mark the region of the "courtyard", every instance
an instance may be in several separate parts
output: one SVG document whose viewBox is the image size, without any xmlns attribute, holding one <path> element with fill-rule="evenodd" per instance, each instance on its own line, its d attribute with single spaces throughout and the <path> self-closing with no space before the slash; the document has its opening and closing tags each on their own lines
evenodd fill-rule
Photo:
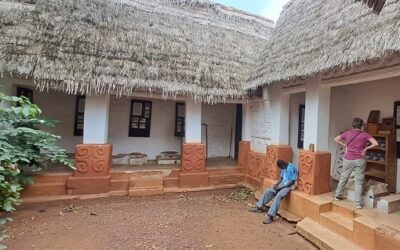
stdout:
<svg viewBox="0 0 400 250">
<path fill-rule="evenodd" d="M 249 203 L 254 203 L 255 199 L 251 196 L 243 195 L 243 189 L 228 189 L 218 191 L 172 194 L 140 198 L 116 197 L 100 199 L 82 200 L 71 200 L 43 203 L 36 203 L 24 204 L 13 216 L 14 222 L 10 224 L 8 233 L 12 236 L 6 243 L 9 249 L 275 249 L 316 249 L 313 245 L 295 233 L 295 224 L 280 218 L 271 225 L 262 225 L 263 214 L 255 214 L 247 212 Z"/>
</svg>

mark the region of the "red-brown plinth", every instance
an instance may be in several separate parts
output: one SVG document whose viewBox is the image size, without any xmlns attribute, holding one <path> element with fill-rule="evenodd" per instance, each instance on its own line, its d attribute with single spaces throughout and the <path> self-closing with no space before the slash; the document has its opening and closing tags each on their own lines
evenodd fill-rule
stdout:
<svg viewBox="0 0 400 250">
<path fill-rule="evenodd" d="M 300 151 L 299 164 L 298 190 L 306 193 L 312 195 L 317 195 L 329 192 L 330 190 L 330 176 L 331 154 L 328 152 L 313 152 L 302 150 Z"/>
<path fill-rule="evenodd" d="M 292 149 L 290 146 L 280 145 L 270 145 L 268 146 L 267 147 L 267 170 L 266 177 L 275 180 L 279 180 L 280 178 L 280 170 L 277 165 L 277 160 L 282 160 L 286 162 L 291 162 L 292 158 Z"/>
<path fill-rule="evenodd" d="M 250 151 L 250 142 L 248 141 L 240 141 L 239 144 L 239 153 L 238 160 L 239 166 L 246 170 L 247 167 L 247 160 L 248 154 Z"/>
<path fill-rule="evenodd" d="M 205 172 L 206 167 L 205 166 L 205 146 L 202 144 L 184 143 L 182 147 L 182 155 L 181 170 L 184 174 L 185 173 Z"/>
<path fill-rule="evenodd" d="M 76 146 L 75 159 L 75 166 L 77 170 L 74 172 L 73 176 L 67 179 L 67 190 L 68 194 L 88 194 L 105 193 L 109 191 L 110 187 L 110 173 L 112 154 L 112 145 L 108 144 L 81 144 Z"/>
<path fill-rule="evenodd" d="M 188 143 L 184 143 L 182 147 L 182 156 L 181 171 L 180 175 L 179 182 L 180 187 L 199 187 L 208 185 L 208 173 L 206 172 L 205 157 L 205 146 L 202 144 Z"/>
</svg>

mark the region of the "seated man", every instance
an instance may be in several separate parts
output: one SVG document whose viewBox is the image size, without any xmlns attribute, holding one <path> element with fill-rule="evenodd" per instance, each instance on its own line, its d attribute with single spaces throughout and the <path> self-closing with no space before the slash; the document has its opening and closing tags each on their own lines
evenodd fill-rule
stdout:
<svg viewBox="0 0 400 250">
<path fill-rule="evenodd" d="M 294 185 L 297 178 L 297 172 L 298 174 L 297 167 L 292 163 L 288 163 L 282 160 L 278 160 L 277 165 L 281 170 L 281 178 L 279 182 L 278 182 L 272 187 L 266 190 L 263 195 L 256 204 L 256 207 L 250 209 L 249 211 L 252 212 L 261 213 L 266 204 L 270 201 L 275 197 L 275 198 L 263 222 L 265 224 L 271 224 L 278 211 L 280 206 L 281 200 L 292 190 L 292 186 Z"/>
</svg>

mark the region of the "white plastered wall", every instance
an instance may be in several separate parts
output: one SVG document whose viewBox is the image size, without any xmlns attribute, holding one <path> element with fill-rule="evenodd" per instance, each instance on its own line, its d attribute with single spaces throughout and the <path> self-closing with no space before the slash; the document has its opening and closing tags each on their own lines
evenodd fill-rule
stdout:
<svg viewBox="0 0 400 250">
<path fill-rule="evenodd" d="M 381 118 L 393 117 L 394 102 L 400 100 L 400 78 L 392 78 L 390 79 L 382 80 L 365 83 L 361 83 L 350 85 L 335 87 L 332 88 L 331 97 L 331 104 L 330 127 L 329 139 L 330 141 L 329 148 L 332 154 L 332 160 L 333 162 L 336 150 L 336 145 L 332 139 L 341 132 L 351 128 L 351 122 L 354 117 L 359 117 L 366 121 L 371 110 L 381 110 Z M 400 190 L 400 170 L 398 167 L 397 176 L 397 185 L 398 193 Z M 397 165 L 400 166 L 400 160 Z"/>
<path fill-rule="evenodd" d="M 147 154 L 150 159 L 154 159 L 156 155 L 163 151 L 174 151 L 181 152 L 181 137 L 175 137 L 175 101 L 168 100 L 138 97 L 124 98 L 118 98 L 111 96 L 109 111 L 108 143 L 113 144 L 113 154 L 139 152 Z M 76 96 L 54 91 L 44 92 L 37 91 L 34 86 L 32 80 L 27 80 L 16 78 L 0 78 L 0 90 L 5 94 L 15 95 L 17 86 L 27 87 L 34 90 L 34 101 L 42 110 L 45 117 L 60 121 L 56 127 L 47 130 L 62 137 L 58 144 L 70 153 L 74 153 L 76 144 L 81 144 L 84 139 L 80 136 L 74 136 L 75 109 L 76 101 Z M 208 131 L 209 149 L 209 157 L 228 156 L 231 132 L 231 127 L 233 133 L 231 155 L 233 158 L 234 150 L 234 131 L 235 112 L 236 104 L 225 104 L 209 105 L 203 104 L 202 119 L 202 123 L 207 123 L 209 127 Z M 139 99 L 152 101 L 152 111 L 151 132 L 149 138 L 132 137 L 128 137 L 128 130 L 130 106 L 131 99 Z"/>
<path fill-rule="evenodd" d="M 180 153 L 181 149 L 181 137 L 175 137 L 175 101 L 155 99 L 135 98 L 117 98 L 113 95 L 110 102 L 109 140 L 109 143 L 113 144 L 113 154 L 137 152 L 148 154 L 149 159 L 153 159 L 163 151 L 176 151 Z M 150 137 L 146 138 L 140 137 L 128 137 L 130 104 L 132 99 L 147 100 L 152 101 L 152 109 L 151 122 Z"/>
<path fill-rule="evenodd" d="M 266 153 L 266 146 L 273 144 L 288 145 L 289 143 L 288 139 L 289 133 L 288 125 L 289 115 L 289 106 L 288 97 L 283 94 L 281 84 L 272 84 L 263 88 L 263 98 L 245 104 L 244 108 L 243 125 L 243 140 L 249 140 L 251 143 L 251 150 L 260 153 Z"/>
<path fill-rule="evenodd" d="M 55 91 L 46 92 L 40 92 L 35 89 L 32 80 L 28 80 L 16 78 L 2 78 L 1 80 L 4 84 L 5 93 L 11 95 L 16 95 L 16 90 L 17 86 L 26 87 L 34 90 L 33 99 L 34 97 L 34 103 L 38 105 L 41 109 L 45 118 L 47 118 L 59 121 L 56 127 L 47 128 L 48 131 L 62 137 L 60 141 L 59 139 L 58 145 L 63 148 L 68 152 L 71 153 L 75 151 L 75 145 L 82 143 L 82 137 L 73 136 L 74 131 L 75 109 L 76 96 L 72 95 L 67 95 L 63 93 Z"/>
<path fill-rule="evenodd" d="M 235 129 L 235 120 L 236 104 L 218 104 L 214 105 L 202 104 L 202 143 L 205 143 L 206 139 L 205 132 L 205 125 L 207 125 L 208 153 L 208 157 L 234 157 Z"/>
<path fill-rule="evenodd" d="M 305 104 L 305 93 L 304 92 L 302 93 L 291 94 L 290 97 L 290 124 L 289 135 L 290 145 L 292 148 L 292 162 L 296 164 L 298 163 L 299 152 L 298 145 L 297 141 L 298 143 L 299 117 L 299 106 Z"/>
</svg>

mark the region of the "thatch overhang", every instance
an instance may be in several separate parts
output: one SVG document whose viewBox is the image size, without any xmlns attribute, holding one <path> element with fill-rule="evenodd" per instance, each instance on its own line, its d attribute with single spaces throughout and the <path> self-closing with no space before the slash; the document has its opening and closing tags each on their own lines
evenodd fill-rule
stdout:
<svg viewBox="0 0 400 250">
<path fill-rule="evenodd" d="M 370 60 L 374 60 L 394 55 L 400 53 L 400 0 L 387 0 L 381 11 L 378 15 L 362 1 L 346 0 L 293 0 L 286 4 L 277 23 L 267 47 L 259 59 L 259 63 L 249 79 L 249 89 L 276 82 L 301 79 L 321 73 L 325 73 L 336 68 L 347 68 L 359 65 Z"/>
<path fill-rule="evenodd" d="M 248 94 L 246 86 L 249 72 L 256 66 L 255 62 L 258 55 L 264 48 L 273 28 L 272 21 L 204 0 L 6 0 L 0 0 L 0 72 L 33 78 L 37 88 L 62 90 L 72 94 L 100 94 L 109 93 L 128 96 L 137 91 L 144 92 L 161 93 L 166 97 L 184 95 L 208 102 L 245 98 Z"/>
</svg>

